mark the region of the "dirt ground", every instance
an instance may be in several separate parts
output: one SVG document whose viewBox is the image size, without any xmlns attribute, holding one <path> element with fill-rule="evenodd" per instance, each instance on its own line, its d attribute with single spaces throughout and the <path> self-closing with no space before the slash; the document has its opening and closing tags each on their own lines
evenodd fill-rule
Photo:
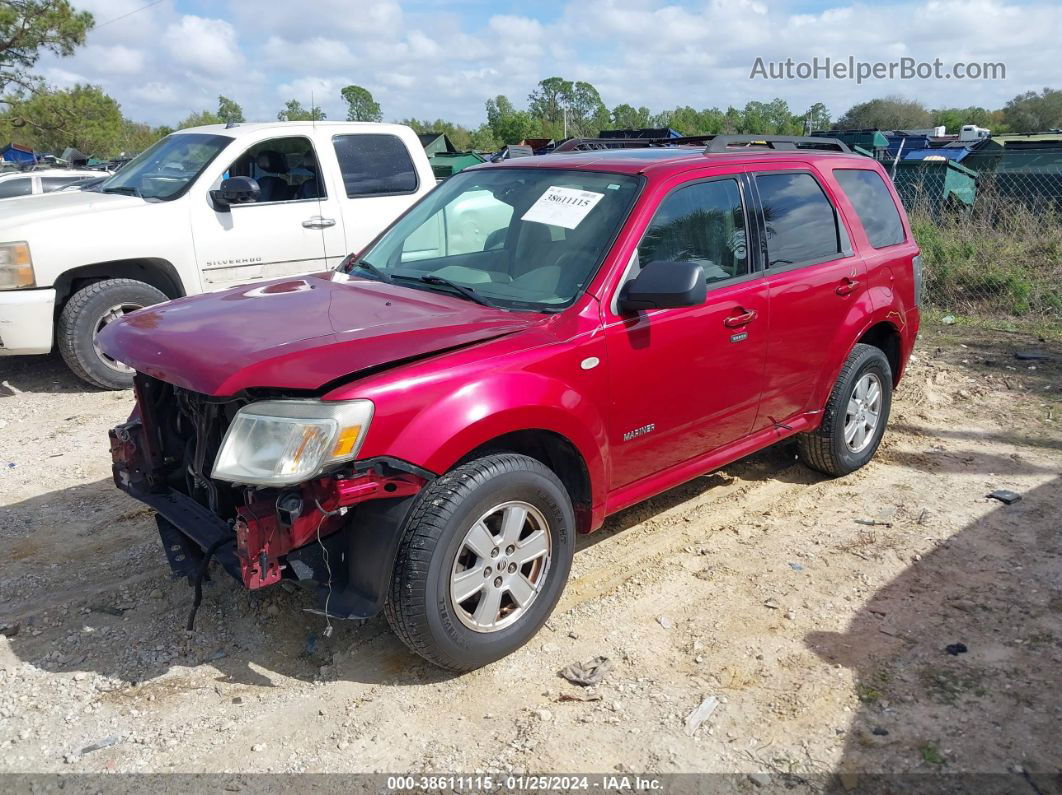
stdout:
<svg viewBox="0 0 1062 795">
<path fill-rule="evenodd" d="M 547 628 L 523 650 L 491 666 L 459 677 L 438 671 L 405 650 L 381 617 L 358 625 L 341 621 L 330 638 L 302 592 L 245 593 L 221 573 L 209 586 L 194 634 L 183 630 L 192 591 L 169 575 L 150 513 L 110 484 L 106 430 L 127 416 L 131 395 L 85 390 L 54 358 L 0 361 L 0 626 L 0 739 L 0 772 L 648 771 L 745 773 L 842 774 L 846 784 L 874 772 L 974 771 L 1012 774 L 1016 791 L 1054 791 L 1062 763 L 1062 346 L 1016 335 L 942 326 L 924 331 L 879 454 L 867 468 L 844 479 L 828 480 L 796 463 L 790 446 L 778 446 L 614 516 L 600 533 L 581 539 L 570 584 Z M 562 666 L 601 655 L 615 663 L 602 685 L 584 691 L 557 677 Z M 685 731 L 686 716 L 708 696 L 719 699 L 715 711 L 692 737 Z M 1009 507 L 985 496 L 1002 487 L 1023 495 Z M 1049 359 L 1017 359 L 1026 351 L 1047 352 Z"/>
</svg>

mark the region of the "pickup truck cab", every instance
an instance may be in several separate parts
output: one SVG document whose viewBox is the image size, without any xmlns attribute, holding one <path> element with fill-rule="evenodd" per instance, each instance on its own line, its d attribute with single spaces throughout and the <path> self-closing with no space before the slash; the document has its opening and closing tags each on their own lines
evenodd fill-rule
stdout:
<svg viewBox="0 0 1062 795">
<path fill-rule="evenodd" d="M 500 658 L 533 637 L 557 602 L 571 568 L 576 533 L 594 532 L 610 514 L 778 441 L 794 436 L 803 462 L 830 475 L 846 475 L 870 461 L 884 433 L 893 395 L 919 328 L 920 255 L 897 195 L 880 165 L 831 139 L 718 136 L 696 146 L 671 141 L 618 151 L 561 152 L 472 168 L 451 177 L 336 272 L 281 279 L 147 308 L 107 327 L 99 338 L 104 352 L 135 367 L 137 410 L 110 435 L 116 485 L 156 509 L 159 529 L 173 571 L 200 583 L 212 557 L 249 589 L 297 581 L 317 588 L 326 617 L 365 618 L 381 610 L 409 648 L 443 667 L 464 671 Z M 470 230 L 446 221 L 455 208 L 474 205 L 495 227 Z M 440 250 L 426 253 L 425 242 L 440 225 L 446 230 Z"/>
<path fill-rule="evenodd" d="M 128 312 L 169 299 L 273 278 L 330 269 L 350 251 L 360 249 L 436 183 L 418 137 L 406 126 L 363 123 L 279 122 L 266 124 L 214 125 L 183 130 L 160 140 L 95 189 L 78 192 L 61 192 L 18 202 L 0 202 L 0 355 L 44 354 L 57 345 L 66 363 L 81 379 L 103 388 L 129 388 L 134 371 L 101 351 L 95 343 L 99 329 Z"/>
</svg>

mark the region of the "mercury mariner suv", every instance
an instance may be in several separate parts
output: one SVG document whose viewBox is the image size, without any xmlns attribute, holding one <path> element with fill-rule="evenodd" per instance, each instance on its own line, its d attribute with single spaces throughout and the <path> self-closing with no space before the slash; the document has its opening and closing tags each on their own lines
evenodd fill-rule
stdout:
<svg viewBox="0 0 1062 795">
<path fill-rule="evenodd" d="M 107 355 L 134 368 L 137 406 L 129 421 L 110 432 L 116 485 L 153 508 L 171 569 L 199 586 L 212 558 L 249 590 L 295 581 L 316 589 L 328 617 L 365 618 L 383 610 L 395 632 L 414 652 L 447 669 L 468 670 L 502 658 L 534 636 L 556 605 L 571 570 L 576 534 L 595 532 L 609 515 L 790 436 L 807 466 L 838 477 L 862 467 L 875 454 L 919 326 L 920 255 L 898 197 L 881 166 L 832 139 L 717 136 L 636 145 L 573 140 L 552 154 L 472 168 L 448 179 L 334 271 L 257 283 L 141 309 L 102 329 L 98 342 Z"/>
</svg>

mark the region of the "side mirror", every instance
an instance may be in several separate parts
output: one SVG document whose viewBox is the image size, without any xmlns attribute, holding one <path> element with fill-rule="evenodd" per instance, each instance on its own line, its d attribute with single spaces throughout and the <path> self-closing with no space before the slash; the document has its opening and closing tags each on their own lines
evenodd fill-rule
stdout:
<svg viewBox="0 0 1062 795">
<path fill-rule="evenodd" d="M 261 191 L 259 184 L 253 178 L 245 176 L 236 176 L 223 180 L 218 189 L 210 192 L 211 197 L 218 209 L 227 210 L 230 206 L 245 203 L 252 203 L 258 201 Z"/>
<path fill-rule="evenodd" d="M 618 303 L 621 312 L 636 312 L 641 310 L 685 307 L 700 305 L 706 300 L 707 289 L 705 276 L 702 267 L 694 263 L 656 260 L 644 266 L 638 276 L 623 288 Z"/>
</svg>

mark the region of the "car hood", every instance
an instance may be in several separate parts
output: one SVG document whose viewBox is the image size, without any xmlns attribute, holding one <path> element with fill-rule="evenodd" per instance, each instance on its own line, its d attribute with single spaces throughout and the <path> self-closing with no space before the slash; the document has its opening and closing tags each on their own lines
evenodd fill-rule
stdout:
<svg viewBox="0 0 1062 795">
<path fill-rule="evenodd" d="M 95 191 L 63 191 L 20 197 L 18 201 L 0 201 L 0 230 L 23 226 L 27 224 L 59 218 L 69 218 L 75 215 L 146 205 L 144 200 L 133 196 L 110 193 L 106 194 Z"/>
<path fill-rule="evenodd" d="M 134 312 L 102 330 L 97 340 L 103 352 L 148 375 L 200 393 L 222 396 L 257 387 L 314 390 L 348 375 L 516 332 L 542 321 L 543 316 L 531 313 L 514 313 L 482 306 L 451 295 L 327 273 L 261 283 L 177 300 Z"/>
</svg>

